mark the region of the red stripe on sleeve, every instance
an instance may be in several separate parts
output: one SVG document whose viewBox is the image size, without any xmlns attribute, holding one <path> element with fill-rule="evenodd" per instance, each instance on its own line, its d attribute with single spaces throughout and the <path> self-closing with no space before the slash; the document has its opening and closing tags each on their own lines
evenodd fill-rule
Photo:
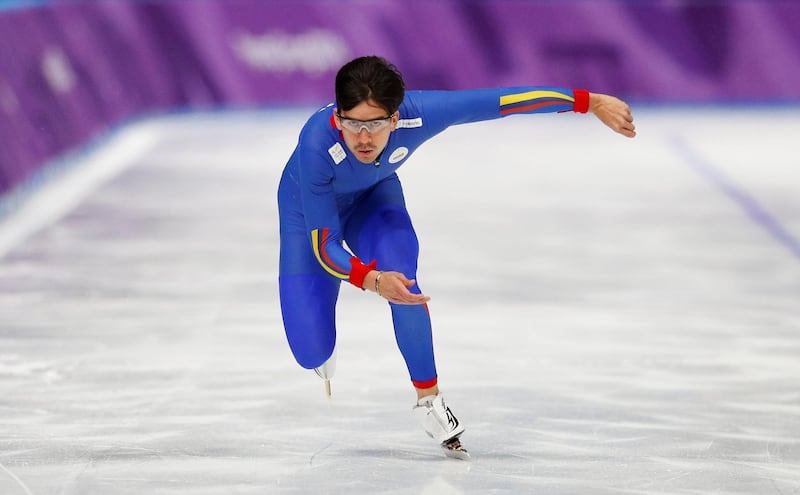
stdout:
<svg viewBox="0 0 800 495">
<path fill-rule="evenodd" d="M 340 273 L 345 274 L 349 273 L 345 269 L 337 265 L 329 256 L 327 252 L 328 232 L 328 228 L 323 228 L 322 232 L 322 236 L 320 242 L 320 253 L 324 260 L 326 264 Z"/>
<path fill-rule="evenodd" d="M 550 106 L 558 105 L 562 105 L 569 102 L 561 101 L 547 101 L 545 102 L 536 103 L 524 106 L 509 108 L 501 109 L 499 114 L 503 115 L 526 112 Z"/>
</svg>

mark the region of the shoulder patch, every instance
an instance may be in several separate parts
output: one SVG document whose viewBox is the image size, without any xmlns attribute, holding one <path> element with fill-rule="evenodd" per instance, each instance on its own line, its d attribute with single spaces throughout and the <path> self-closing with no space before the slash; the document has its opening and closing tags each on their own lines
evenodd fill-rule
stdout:
<svg viewBox="0 0 800 495">
<path fill-rule="evenodd" d="M 332 146 L 328 149 L 328 152 L 331 157 L 336 165 L 340 164 L 346 157 L 346 153 L 342 147 L 340 143 L 337 142 Z"/>
<path fill-rule="evenodd" d="M 404 159 L 407 155 L 409 151 L 407 147 L 399 147 L 392 152 L 388 160 L 389 163 L 392 164 L 396 163 Z"/>
<path fill-rule="evenodd" d="M 396 125 L 396 128 L 418 128 L 423 126 L 423 122 L 421 117 L 411 119 L 399 119 Z"/>
</svg>

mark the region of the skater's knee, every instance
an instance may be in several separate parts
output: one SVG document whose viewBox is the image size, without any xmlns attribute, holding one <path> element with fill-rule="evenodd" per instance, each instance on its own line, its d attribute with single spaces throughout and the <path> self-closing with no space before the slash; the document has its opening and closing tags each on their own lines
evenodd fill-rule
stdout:
<svg viewBox="0 0 800 495">
<path fill-rule="evenodd" d="M 320 367 L 322 365 L 329 359 L 333 352 L 333 346 L 295 346 L 289 345 L 297 362 L 300 366 L 306 369 L 312 369 Z"/>
</svg>

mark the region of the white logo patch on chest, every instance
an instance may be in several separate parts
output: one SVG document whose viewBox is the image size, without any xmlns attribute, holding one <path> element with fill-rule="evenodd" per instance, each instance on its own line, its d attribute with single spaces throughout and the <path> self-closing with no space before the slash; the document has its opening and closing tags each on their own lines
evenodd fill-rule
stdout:
<svg viewBox="0 0 800 495">
<path fill-rule="evenodd" d="M 328 149 L 328 152 L 334 161 L 335 164 L 337 165 L 343 161 L 346 157 L 346 153 L 339 142 L 338 142 Z"/>
<path fill-rule="evenodd" d="M 409 119 L 399 119 L 396 125 L 396 128 L 417 128 L 422 127 L 423 123 L 422 119 L 420 116 L 419 118 Z"/>
<path fill-rule="evenodd" d="M 400 161 L 406 157 L 409 151 L 406 147 L 399 147 L 392 152 L 388 160 L 391 165 Z"/>
</svg>

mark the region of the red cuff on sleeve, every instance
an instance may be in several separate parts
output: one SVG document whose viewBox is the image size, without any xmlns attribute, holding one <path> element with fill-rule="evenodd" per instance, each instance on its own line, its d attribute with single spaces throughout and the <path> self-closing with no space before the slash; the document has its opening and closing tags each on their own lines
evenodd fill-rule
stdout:
<svg viewBox="0 0 800 495">
<path fill-rule="evenodd" d="M 354 256 L 350 258 L 351 270 L 349 278 L 349 282 L 355 286 L 363 290 L 363 282 L 367 273 L 372 270 L 376 270 L 376 260 L 374 260 L 368 265 L 363 264 L 359 258 Z"/>
<path fill-rule="evenodd" d="M 574 104 L 573 111 L 579 113 L 587 113 L 589 109 L 589 91 L 582 89 L 573 89 L 575 99 Z"/>
</svg>

